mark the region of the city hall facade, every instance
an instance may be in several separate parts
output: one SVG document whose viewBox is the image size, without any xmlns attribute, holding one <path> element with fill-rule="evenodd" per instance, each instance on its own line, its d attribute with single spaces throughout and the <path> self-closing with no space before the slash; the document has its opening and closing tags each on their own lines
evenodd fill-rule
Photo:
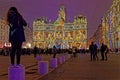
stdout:
<svg viewBox="0 0 120 80">
<path fill-rule="evenodd" d="M 56 21 L 52 22 L 46 18 L 45 17 L 41 17 L 37 19 L 34 20 L 33 25 L 33 46 L 36 46 L 40 48 L 53 48 L 51 47 L 56 46 L 58 48 L 64 49 L 68 48 L 72 48 L 73 46 L 79 48 L 79 49 L 82 48 L 86 48 L 87 42 L 87 20 L 85 16 L 81 15 L 76 16 L 74 17 L 74 21 L 72 23 L 67 21 L 66 20 L 66 9 L 64 5 L 62 5 L 64 4 L 60 5 L 60 7 L 58 11 L 58 17 Z"/>
</svg>

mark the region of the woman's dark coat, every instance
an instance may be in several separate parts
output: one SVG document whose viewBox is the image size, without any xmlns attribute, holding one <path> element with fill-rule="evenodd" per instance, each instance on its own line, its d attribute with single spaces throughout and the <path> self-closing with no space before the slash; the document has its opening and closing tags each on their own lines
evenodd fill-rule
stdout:
<svg viewBox="0 0 120 80">
<path fill-rule="evenodd" d="M 27 26 L 27 24 L 24 19 L 23 19 L 21 15 L 15 13 L 11 13 L 10 15 L 9 13 L 8 19 L 10 28 L 9 31 L 9 42 L 24 42 L 25 40 L 24 30 L 23 26 Z"/>
</svg>

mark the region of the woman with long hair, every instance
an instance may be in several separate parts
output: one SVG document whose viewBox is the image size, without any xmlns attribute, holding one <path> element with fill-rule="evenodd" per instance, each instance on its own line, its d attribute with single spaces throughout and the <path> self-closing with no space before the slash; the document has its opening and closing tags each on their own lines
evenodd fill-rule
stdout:
<svg viewBox="0 0 120 80">
<path fill-rule="evenodd" d="M 23 27 L 28 25 L 27 24 L 25 20 L 23 18 L 18 11 L 16 7 L 10 7 L 9 11 L 8 9 L 7 18 L 7 22 L 9 26 L 9 41 L 11 44 L 11 50 L 10 54 L 11 66 L 15 67 L 13 66 L 15 66 L 15 61 L 14 63 L 15 57 L 16 55 L 16 66 L 21 66 L 20 64 L 21 52 L 22 44 L 25 40 L 24 29 Z"/>
</svg>

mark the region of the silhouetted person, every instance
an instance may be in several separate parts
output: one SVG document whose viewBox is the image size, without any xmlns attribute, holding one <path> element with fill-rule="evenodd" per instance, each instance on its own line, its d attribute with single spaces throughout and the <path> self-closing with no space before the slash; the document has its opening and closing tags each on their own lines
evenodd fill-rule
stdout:
<svg viewBox="0 0 120 80">
<path fill-rule="evenodd" d="M 102 61 L 105 60 L 105 56 L 106 56 L 106 60 L 107 59 L 107 55 L 105 55 L 105 53 L 106 49 L 107 51 L 107 46 L 102 43 L 100 51 L 101 51 L 101 55 L 102 59 L 101 58 Z"/>
<path fill-rule="evenodd" d="M 57 50 L 55 46 L 54 45 L 52 50 L 53 56 L 53 58 L 56 58 Z"/>
<path fill-rule="evenodd" d="M 35 59 L 38 52 L 38 49 L 36 45 L 33 50 L 34 56 Z"/>
<path fill-rule="evenodd" d="M 107 53 L 109 53 L 109 50 L 106 44 L 105 47 L 105 60 L 109 59 L 107 57 Z"/>
<path fill-rule="evenodd" d="M 91 45 L 89 47 L 90 55 L 91 61 L 95 60 L 95 55 L 94 46 L 94 42 L 91 42 Z"/>
<path fill-rule="evenodd" d="M 25 40 L 24 30 L 23 26 L 27 26 L 27 24 L 25 20 L 23 18 L 18 11 L 16 7 L 10 7 L 9 11 L 8 9 L 7 18 L 7 22 L 9 26 L 9 41 L 11 44 L 11 49 L 10 56 L 11 62 L 11 66 L 15 66 L 15 61 L 14 63 L 15 57 L 16 54 L 16 66 L 22 66 L 20 65 L 21 53 L 22 44 Z"/>
<path fill-rule="evenodd" d="M 76 57 L 76 47 L 72 47 L 73 58 L 74 57 Z"/>
</svg>

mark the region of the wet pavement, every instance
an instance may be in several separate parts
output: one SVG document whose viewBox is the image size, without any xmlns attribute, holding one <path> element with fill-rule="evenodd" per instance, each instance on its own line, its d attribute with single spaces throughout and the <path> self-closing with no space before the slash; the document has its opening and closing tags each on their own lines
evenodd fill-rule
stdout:
<svg viewBox="0 0 120 80">
<path fill-rule="evenodd" d="M 54 69 L 49 67 L 49 71 L 48 74 L 44 75 L 39 75 L 38 72 L 37 62 L 34 58 L 33 55 L 28 55 L 22 56 L 22 60 L 21 62 L 25 67 L 25 80 L 120 80 L 120 52 L 119 54 L 115 54 L 112 53 L 108 54 L 108 60 L 106 61 L 101 61 L 100 58 L 102 57 L 98 53 L 99 59 L 98 61 L 90 61 L 90 54 L 78 54 L 76 58 L 72 57 L 66 61 L 62 64 L 59 64 L 57 68 Z M 0 56 L 0 80 L 8 80 L 8 69 L 10 61 L 9 60 L 9 56 Z M 52 56 L 48 55 L 43 55 L 45 61 L 49 61 Z"/>
</svg>

